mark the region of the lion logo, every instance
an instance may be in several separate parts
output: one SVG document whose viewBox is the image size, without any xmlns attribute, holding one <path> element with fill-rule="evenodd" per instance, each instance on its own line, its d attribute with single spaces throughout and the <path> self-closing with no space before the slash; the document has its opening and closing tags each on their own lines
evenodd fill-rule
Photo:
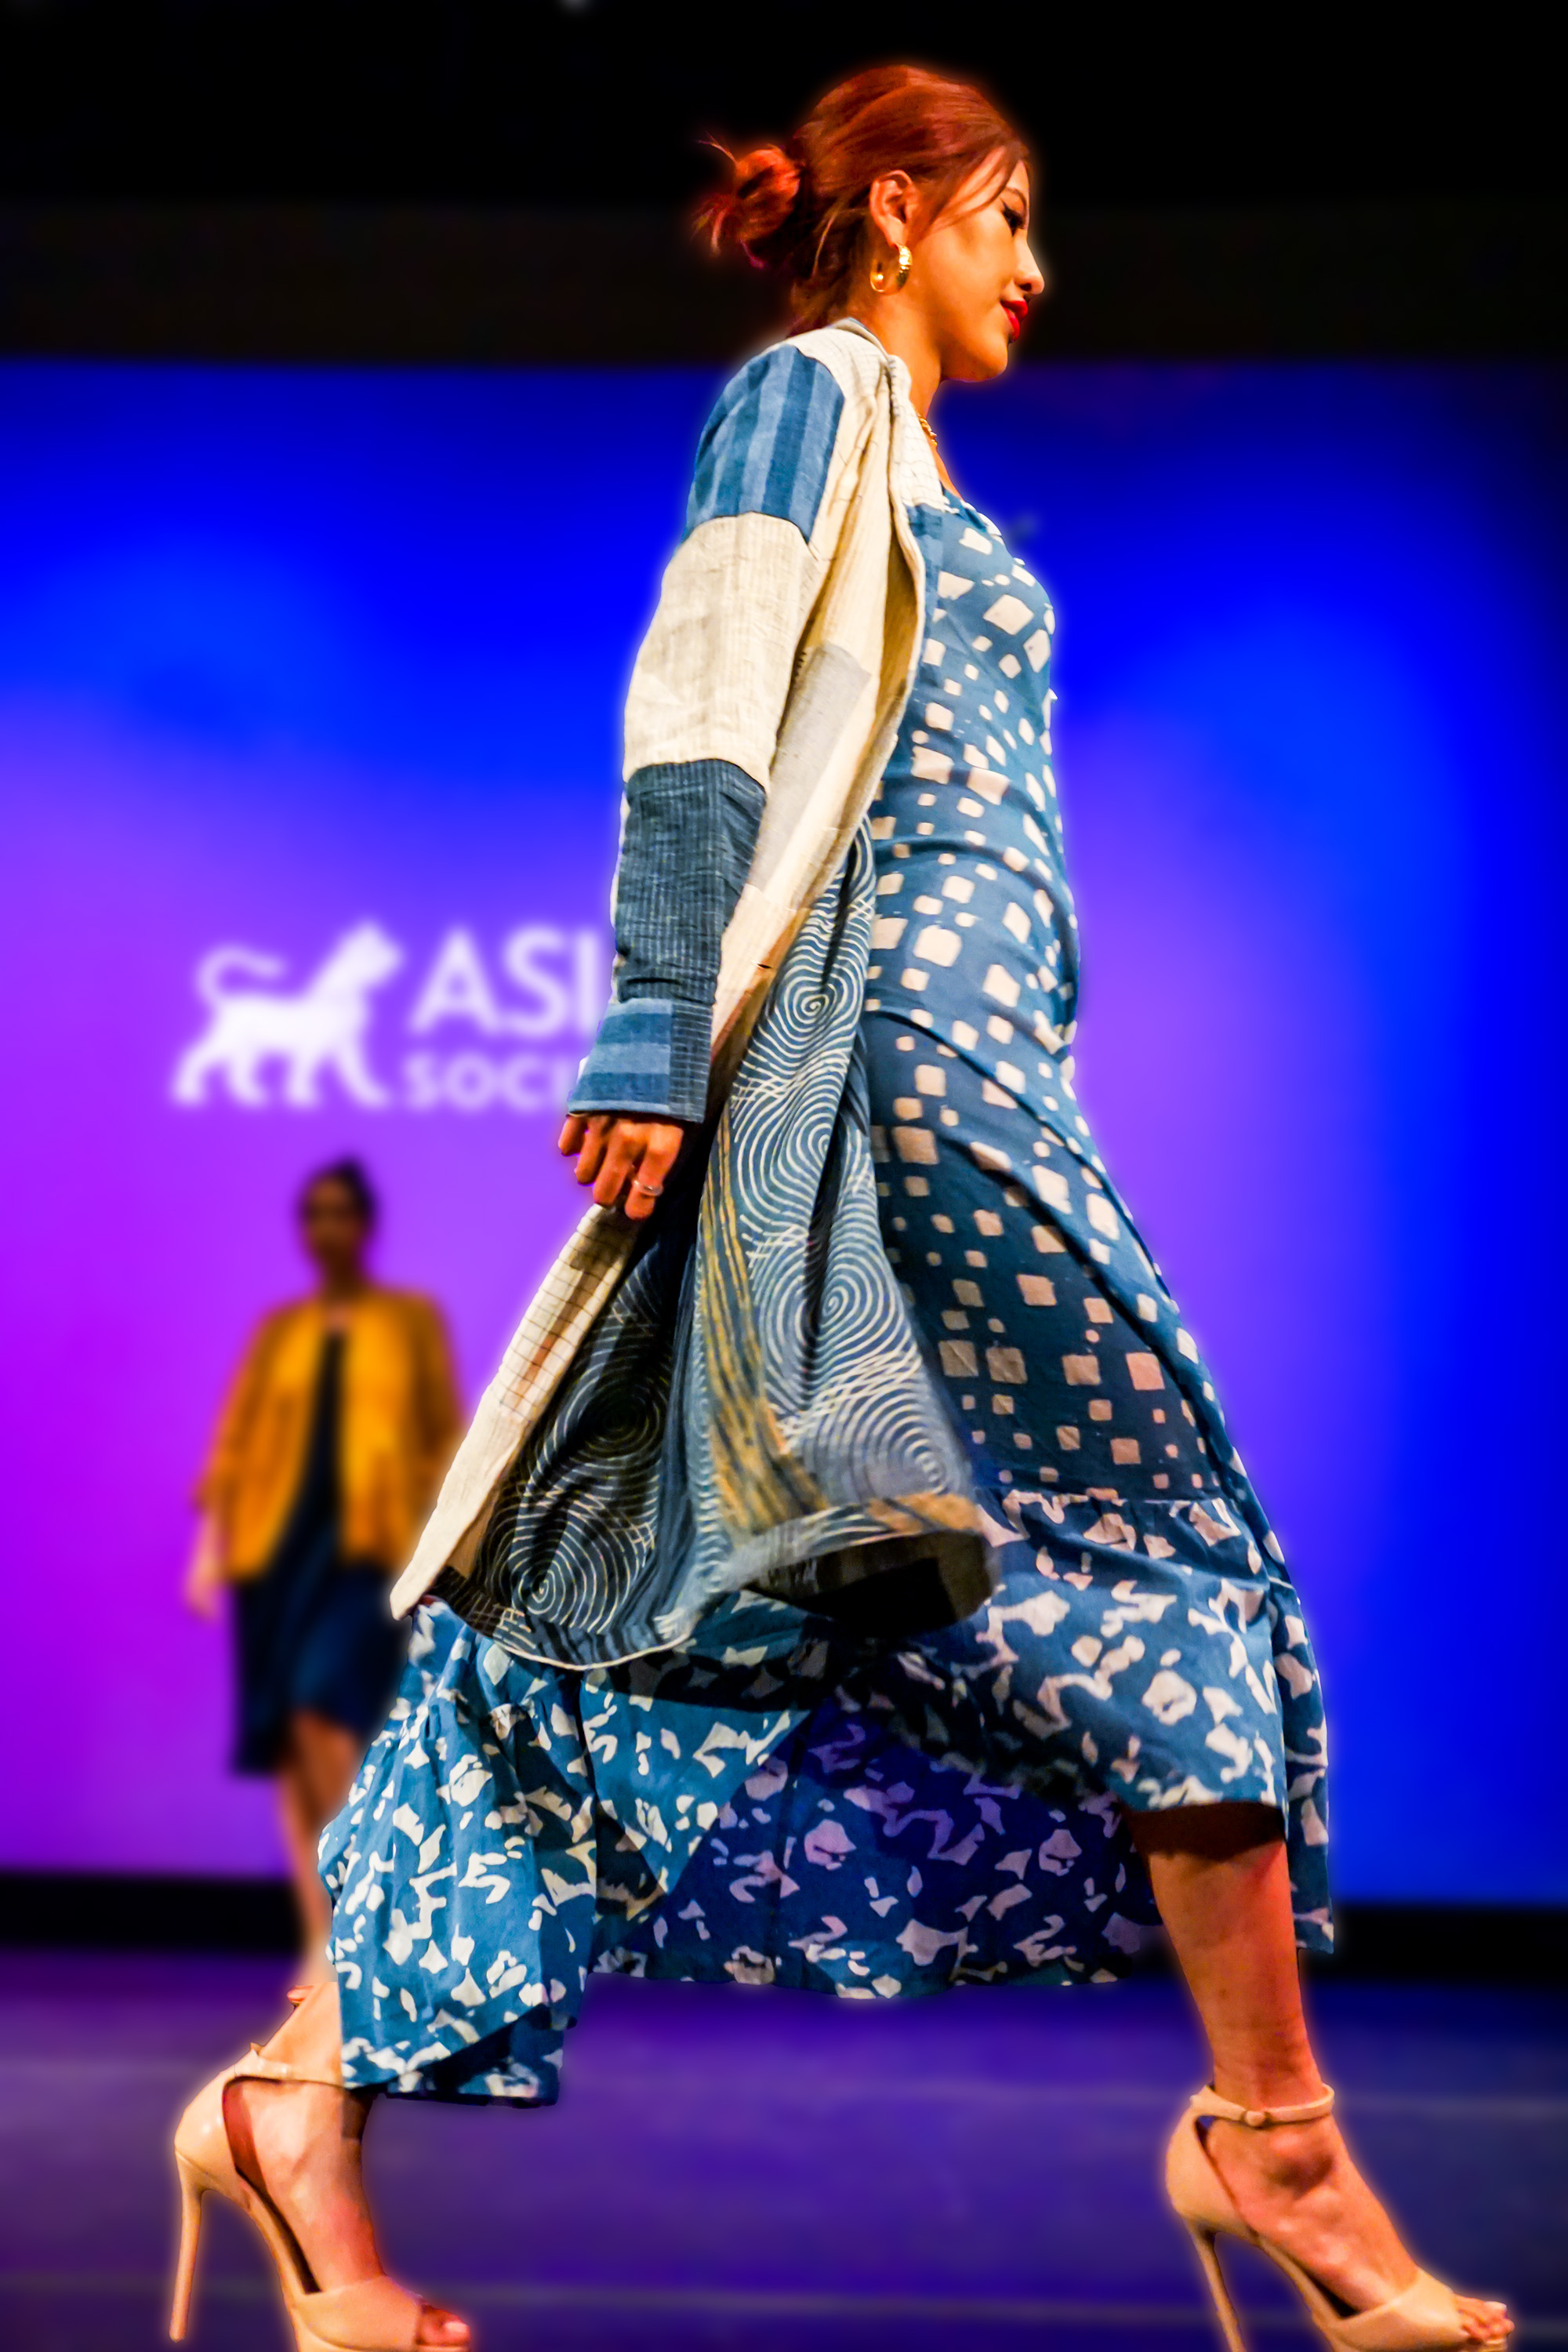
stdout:
<svg viewBox="0 0 1568 2352">
<path fill-rule="evenodd" d="M 282 1102 L 302 1110 L 319 1106 L 321 1075 L 330 1068 L 349 1097 L 364 1108 L 383 1108 L 392 1099 L 367 1066 L 363 1043 L 372 1015 L 371 993 L 386 982 L 404 962 L 403 950 L 375 924 L 366 920 L 339 939 L 310 982 L 296 992 L 230 983 L 236 974 L 256 981 L 277 981 L 288 968 L 280 959 L 237 946 L 222 946 L 203 958 L 195 984 L 211 1014 L 207 1028 L 181 1057 L 173 1084 L 174 1100 L 186 1106 L 205 1102 L 209 1079 L 220 1075 L 232 1099 L 249 1108 L 267 1108 L 269 1101 L 260 1073 L 268 1061 L 284 1065 Z"/>
</svg>

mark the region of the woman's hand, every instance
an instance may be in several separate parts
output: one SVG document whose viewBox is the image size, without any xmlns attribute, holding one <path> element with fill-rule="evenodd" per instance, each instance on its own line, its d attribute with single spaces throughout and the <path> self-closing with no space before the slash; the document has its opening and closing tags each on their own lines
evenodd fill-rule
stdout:
<svg viewBox="0 0 1568 2352">
<path fill-rule="evenodd" d="M 568 1115 L 559 1138 L 560 1151 L 577 1158 L 576 1181 L 593 1185 L 595 1201 L 605 1208 L 619 1204 L 629 1218 L 640 1221 L 651 1214 L 678 1157 L 687 1130 L 676 1122 L 637 1119 L 616 1115 L 597 1115 L 587 1118 Z"/>
<path fill-rule="evenodd" d="M 218 1616 L 221 1590 L 226 1580 L 224 1570 L 222 1541 L 216 1521 L 210 1513 L 203 1515 L 184 1581 L 183 1596 L 187 1606 L 198 1616 L 210 1621 Z"/>
</svg>

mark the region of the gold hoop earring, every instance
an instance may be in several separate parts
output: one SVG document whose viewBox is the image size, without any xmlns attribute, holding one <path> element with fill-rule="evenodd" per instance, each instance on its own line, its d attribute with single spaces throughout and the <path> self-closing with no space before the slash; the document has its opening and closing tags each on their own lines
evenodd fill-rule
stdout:
<svg viewBox="0 0 1568 2352">
<path fill-rule="evenodd" d="M 894 251 L 894 273 L 890 275 L 887 257 L 880 256 L 873 262 L 869 273 L 869 281 L 872 290 L 879 296 L 897 292 L 902 289 L 909 277 L 911 266 L 911 254 L 907 245 L 900 244 Z"/>
</svg>

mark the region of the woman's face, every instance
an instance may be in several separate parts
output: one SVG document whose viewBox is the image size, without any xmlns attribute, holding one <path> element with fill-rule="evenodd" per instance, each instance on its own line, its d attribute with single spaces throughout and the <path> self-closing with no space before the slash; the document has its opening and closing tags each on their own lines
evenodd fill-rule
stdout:
<svg viewBox="0 0 1568 2352">
<path fill-rule="evenodd" d="M 1030 187 L 1027 167 L 1020 162 L 1000 189 L 991 186 L 996 166 L 992 162 L 976 171 L 913 247 L 908 291 L 917 301 L 938 352 L 943 380 L 985 381 L 1004 372 L 1030 304 L 1045 289 L 1046 278 L 1029 244 Z"/>
<path fill-rule="evenodd" d="M 300 1207 L 300 1228 L 306 1253 L 323 1277 L 340 1279 L 359 1273 L 368 1238 L 368 1225 L 351 1190 L 335 1178 L 324 1178 L 311 1184 Z"/>
</svg>

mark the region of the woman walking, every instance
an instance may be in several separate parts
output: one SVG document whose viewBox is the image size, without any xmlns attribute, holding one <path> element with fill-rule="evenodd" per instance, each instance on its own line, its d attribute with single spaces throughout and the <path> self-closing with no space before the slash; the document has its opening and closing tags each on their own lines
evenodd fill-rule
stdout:
<svg viewBox="0 0 1568 2352">
<path fill-rule="evenodd" d="M 1295 1950 L 1329 1943 L 1322 1709 L 1300 1606 L 1226 1432 L 1212 1381 L 1104 1168 L 1071 1087 L 1078 950 L 1050 764 L 1049 600 L 945 473 L 928 413 L 942 381 L 997 376 L 1044 278 L 1029 245 L 1030 176 L 1020 142 L 977 92 L 903 68 L 842 85 L 790 142 L 742 156 L 707 226 L 789 280 L 799 331 L 746 365 L 721 397 L 700 445 L 685 530 L 630 689 L 616 992 L 561 1139 L 596 1202 L 515 1338 L 398 1593 L 419 1610 L 400 1697 L 323 1849 L 336 1980 L 192 2105 L 176 2140 L 188 2214 L 175 2331 L 182 2326 L 198 2198 L 213 2186 L 246 2203 L 273 2242 L 302 2347 L 466 2343 L 467 2329 L 383 2278 L 358 2179 L 359 2131 L 376 2094 L 549 2102 L 588 1970 L 810 1985 L 871 2000 L 963 1982 L 1111 1978 L 1162 1920 L 1210 2038 L 1213 2075 L 1175 2129 L 1166 2172 L 1236 2345 L 1214 2242 L 1228 2232 L 1271 2253 L 1331 2342 L 1367 2350 L 1500 2343 L 1508 2317 L 1420 2273 L 1344 2149 L 1302 2021 Z"/>
<path fill-rule="evenodd" d="M 404 1560 L 458 1435 L 457 1395 L 440 1313 L 424 1297 L 374 1285 L 364 1267 L 377 1204 L 360 1163 L 346 1160 L 318 1170 L 300 1189 L 299 1235 L 319 1279 L 313 1295 L 268 1313 L 253 1337 L 230 1389 L 197 1495 L 202 1515 L 185 1595 L 198 1613 L 213 1614 L 224 1586 L 232 1586 L 237 1714 L 234 1769 L 274 1778 L 300 1916 L 306 1976 L 321 1976 L 331 1910 L 315 1865 L 320 1832 L 340 1809 L 370 1736 L 382 1723 L 402 1664 L 405 1640 L 387 1606 L 389 1572 Z"/>
</svg>

